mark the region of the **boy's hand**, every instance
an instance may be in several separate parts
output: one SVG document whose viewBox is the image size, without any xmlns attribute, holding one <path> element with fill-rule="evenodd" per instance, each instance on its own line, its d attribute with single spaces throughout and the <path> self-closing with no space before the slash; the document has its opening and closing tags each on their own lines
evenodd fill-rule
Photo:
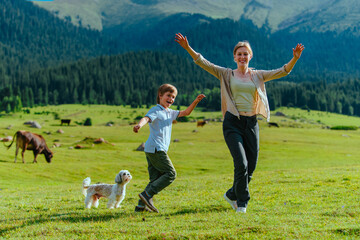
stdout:
<svg viewBox="0 0 360 240">
<path fill-rule="evenodd" d="M 191 113 L 197 105 L 205 96 L 204 94 L 199 94 L 201 95 L 198 95 L 191 105 L 185 110 L 181 111 L 180 112 L 178 116 L 179 117 L 187 116 L 191 114 Z"/>
<path fill-rule="evenodd" d="M 136 133 L 138 133 L 138 132 L 140 129 L 141 128 L 139 124 L 138 124 L 133 127 L 133 131 Z"/>
<path fill-rule="evenodd" d="M 207 97 L 203 94 L 201 94 L 197 96 L 196 100 L 199 102 L 204 98 Z"/>
</svg>

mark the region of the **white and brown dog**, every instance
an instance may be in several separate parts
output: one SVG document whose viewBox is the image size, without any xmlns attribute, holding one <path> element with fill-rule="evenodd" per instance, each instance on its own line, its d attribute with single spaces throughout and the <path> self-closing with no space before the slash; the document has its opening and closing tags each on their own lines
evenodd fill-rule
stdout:
<svg viewBox="0 0 360 240">
<path fill-rule="evenodd" d="M 131 173 L 127 170 L 122 170 L 115 176 L 115 184 L 98 184 L 90 185 L 91 181 L 90 177 L 83 180 L 82 191 L 85 197 L 85 208 L 91 208 L 91 206 L 98 207 L 100 198 L 105 197 L 109 199 L 107 204 L 107 208 L 111 209 L 115 207 L 115 208 L 119 208 L 122 201 L 124 200 L 126 192 L 126 186 L 132 178 Z"/>
</svg>

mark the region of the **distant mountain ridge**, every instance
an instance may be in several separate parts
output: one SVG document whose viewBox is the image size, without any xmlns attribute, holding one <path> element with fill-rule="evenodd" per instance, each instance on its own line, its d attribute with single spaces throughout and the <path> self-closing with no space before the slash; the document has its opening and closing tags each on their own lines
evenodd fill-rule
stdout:
<svg viewBox="0 0 360 240">
<path fill-rule="evenodd" d="M 274 1 L 264 0 L 224 0 L 220 1 L 210 0 L 203 0 L 199 1 L 189 0 L 99 0 L 55 0 L 51 2 L 33 2 L 36 4 L 52 12 L 61 18 L 71 17 L 73 23 L 100 30 L 113 27 L 117 25 L 130 25 L 140 21 L 146 23 L 155 19 L 162 19 L 174 14 L 181 13 L 186 13 L 199 14 L 216 19 L 229 18 L 234 20 L 245 19 L 251 20 L 259 28 L 266 26 L 273 32 L 280 30 L 288 29 L 292 32 L 305 29 L 315 32 L 324 32 L 328 31 L 341 32 L 350 29 L 356 28 L 360 22 L 360 8 L 358 0 L 278 0 Z M 359 34 L 357 30 L 354 34 Z"/>
<path fill-rule="evenodd" d="M 112 55 L 131 51 L 152 50 L 170 52 L 188 57 L 186 53 L 174 41 L 174 33 L 181 32 L 188 36 L 192 46 L 215 64 L 228 67 L 235 67 L 231 54 L 232 47 L 238 40 L 249 40 L 254 50 L 254 57 L 251 63 L 251 67 L 266 69 L 273 68 L 285 63 L 291 58 L 291 49 L 299 42 L 305 44 L 306 49 L 295 70 L 300 71 L 304 81 L 314 74 L 342 74 L 342 78 L 350 76 L 359 77 L 360 58 L 357 54 L 360 50 L 360 38 L 353 33 L 360 31 L 356 28 L 341 32 L 312 32 L 305 26 L 306 18 L 300 23 L 295 16 L 300 16 L 310 5 L 319 6 L 319 0 L 305 0 L 304 4 L 294 3 L 291 8 L 283 8 L 284 1 L 242 0 L 232 9 L 226 8 L 235 0 L 225 0 L 222 6 L 219 1 L 205 0 L 194 3 L 196 1 L 154 0 L 85 0 L 67 0 L 37 3 L 55 7 L 60 4 L 65 10 L 80 14 L 87 12 L 101 14 L 101 22 L 105 27 L 102 32 L 75 26 L 69 22 L 75 19 L 83 26 L 82 17 L 64 17 L 64 22 L 47 11 L 30 2 L 22 0 L 2 0 L 0 5 L 5 10 L 0 12 L 0 60 L 0 76 L 12 75 L 20 71 L 51 66 L 83 58 L 96 57 L 103 55 Z M 293 16 L 293 20 L 286 22 L 287 26 L 274 32 L 269 28 L 271 24 L 267 23 L 261 27 L 255 25 L 253 20 L 246 19 L 245 15 L 263 17 L 266 21 L 273 18 L 275 7 L 279 10 L 279 23 L 289 11 Z M 324 0 L 332 5 L 326 9 L 333 9 L 337 5 L 351 0 Z M 202 14 L 184 13 L 185 10 L 195 12 L 208 12 L 209 17 Z M 240 21 L 223 17 L 227 14 L 236 17 L 241 16 Z M 56 15 L 60 16 L 62 11 L 54 10 Z M 117 25 L 119 18 L 122 23 Z M 289 0 L 288 6 L 294 0 Z M 343 56 L 339 62 L 339 55 Z"/>
</svg>

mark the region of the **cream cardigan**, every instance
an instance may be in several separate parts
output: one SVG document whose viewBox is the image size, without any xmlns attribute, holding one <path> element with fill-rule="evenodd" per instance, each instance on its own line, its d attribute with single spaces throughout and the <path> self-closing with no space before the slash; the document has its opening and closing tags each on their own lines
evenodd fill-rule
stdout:
<svg viewBox="0 0 360 240">
<path fill-rule="evenodd" d="M 215 65 L 207 60 L 200 54 L 194 62 L 198 65 L 205 70 L 220 80 L 221 86 L 221 109 L 224 116 L 226 111 L 228 111 L 239 118 L 239 113 L 236 107 L 230 88 L 230 77 L 234 74 L 232 69 L 222 67 Z M 283 77 L 289 74 L 289 73 L 285 71 L 285 65 L 282 67 L 277 69 L 271 70 L 258 70 L 250 69 L 250 73 L 251 79 L 254 83 L 257 90 L 255 104 L 256 108 L 255 113 L 264 116 L 269 122 L 270 118 L 270 110 L 265 87 L 265 82 Z"/>
</svg>

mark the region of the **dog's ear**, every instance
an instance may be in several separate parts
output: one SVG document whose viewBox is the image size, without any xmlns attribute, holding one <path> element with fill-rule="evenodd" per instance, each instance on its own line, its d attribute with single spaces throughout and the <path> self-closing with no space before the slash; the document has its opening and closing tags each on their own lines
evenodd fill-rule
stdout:
<svg viewBox="0 0 360 240">
<path fill-rule="evenodd" d="M 115 183 L 121 184 L 122 182 L 122 172 L 124 171 L 120 171 L 116 176 L 115 179 Z"/>
</svg>

